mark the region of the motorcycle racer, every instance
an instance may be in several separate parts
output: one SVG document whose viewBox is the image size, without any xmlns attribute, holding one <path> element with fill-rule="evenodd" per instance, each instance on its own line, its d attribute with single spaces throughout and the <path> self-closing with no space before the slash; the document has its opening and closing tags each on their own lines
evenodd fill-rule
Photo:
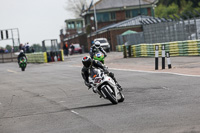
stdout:
<svg viewBox="0 0 200 133">
<path fill-rule="evenodd" d="M 93 56 L 100 51 L 101 52 L 104 54 L 104 57 L 108 56 L 107 55 L 103 48 L 100 46 L 100 42 L 99 41 L 95 41 L 91 47 L 90 50 L 90 56 L 93 60 Z"/>
<path fill-rule="evenodd" d="M 115 76 L 114 78 L 114 73 L 108 71 L 108 67 L 101 63 L 100 61 L 94 60 L 90 57 L 88 56 L 86 56 L 82 58 L 82 61 L 83 67 L 81 71 L 82 76 L 85 82 L 85 85 L 90 88 L 91 86 L 89 82 L 89 79 L 88 79 L 90 71 L 89 71 L 91 67 L 100 68 L 104 71 L 104 73 L 108 74 L 108 76 L 110 76 L 115 82 L 118 87 L 119 87 L 119 88 L 121 92 L 122 88 L 118 83 L 116 80 Z"/>
<path fill-rule="evenodd" d="M 26 59 L 27 61 L 27 59 L 26 55 L 25 55 L 23 50 L 20 50 L 20 55 L 19 53 L 17 60 L 18 58 L 18 65 L 20 61 L 20 57 L 25 57 Z"/>
</svg>

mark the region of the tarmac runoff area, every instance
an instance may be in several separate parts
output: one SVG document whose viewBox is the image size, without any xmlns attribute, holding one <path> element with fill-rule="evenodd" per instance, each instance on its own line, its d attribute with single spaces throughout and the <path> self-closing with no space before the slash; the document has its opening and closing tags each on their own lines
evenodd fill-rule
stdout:
<svg viewBox="0 0 200 133">
<path fill-rule="evenodd" d="M 167 57 L 166 59 L 165 57 L 165 69 L 162 69 L 162 57 L 159 57 L 159 66 L 158 70 L 155 70 L 155 58 L 144 57 L 134 58 L 124 58 L 122 52 L 111 52 L 106 54 L 108 55 L 105 59 L 105 63 L 109 68 L 110 70 L 114 69 L 113 70 L 132 71 L 142 72 L 155 73 L 166 73 L 179 75 L 186 76 L 191 76 L 200 77 L 200 56 L 186 56 L 170 57 L 172 69 L 168 69 Z M 79 56 L 83 57 L 83 56 L 87 55 L 85 52 L 85 55 L 76 55 L 74 56 Z M 82 66 L 82 64 L 81 64 L 77 64 L 75 65 Z"/>
</svg>

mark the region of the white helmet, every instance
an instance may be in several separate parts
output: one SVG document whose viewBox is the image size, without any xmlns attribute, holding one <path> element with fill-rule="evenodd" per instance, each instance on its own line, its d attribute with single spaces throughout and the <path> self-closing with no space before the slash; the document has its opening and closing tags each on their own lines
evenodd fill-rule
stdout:
<svg viewBox="0 0 200 133">
<path fill-rule="evenodd" d="M 20 53 L 24 53 L 24 51 L 22 50 L 20 50 Z"/>
<path fill-rule="evenodd" d="M 100 42 L 99 41 L 95 41 L 95 45 L 98 49 L 100 46 Z"/>
</svg>

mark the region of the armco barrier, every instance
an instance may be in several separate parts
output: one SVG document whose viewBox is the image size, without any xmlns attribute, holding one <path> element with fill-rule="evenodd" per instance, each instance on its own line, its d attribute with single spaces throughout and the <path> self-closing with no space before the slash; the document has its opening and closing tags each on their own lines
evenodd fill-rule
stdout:
<svg viewBox="0 0 200 133">
<path fill-rule="evenodd" d="M 52 52 L 44 52 L 32 53 L 28 53 L 26 54 L 28 61 L 28 63 L 44 63 L 56 61 L 54 60 L 57 59 L 57 61 L 64 61 L 64 57 L 63 50 L 60 51 Z"/>
<path fill-rule="evenodd" d="M 168 42 L 161 43 L 149 44 L 144 44 L 134 45 L 126 46 L 126 53 L 125 52 L 124 48 L 123 50 L 124 45 L 121 45 L 117 46 L 117 49 L 120 53 L 122 49 L 124 53 L 124 57 L 127 53 L 129 57 L 154 57 L 155 55 L 155 46 L 158 45 L 159 47 L 159 56 L 161 56 L 162 51 L 162 47 L 164 44 L 166 52 L 169 52 L 170 54 L 170 56 L 199 56 L 200 54 L 200 40 L 186 40 L 188 41 L 184 41 Z M 130 49 L 132 50 L 129 50 Z"/>
</svg>

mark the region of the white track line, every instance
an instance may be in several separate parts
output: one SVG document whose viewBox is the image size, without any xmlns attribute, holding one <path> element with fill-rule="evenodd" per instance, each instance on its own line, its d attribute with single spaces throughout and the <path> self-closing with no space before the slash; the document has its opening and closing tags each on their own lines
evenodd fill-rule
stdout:
<svg viewBox="0 0 200 133">
<path fill-rule="evenodd" d="M 147 71 L 137 70 L 123 69 L 113 68 L 109 68 L 113 70 L 126 71 L 138 72 L 151 73 L 155 73 L 168 74 L 172 74 L 182 76 L 196 77 L 200 77 L 200 75 L 194 75 L 184 74 L 169 72 L 159 72 Z"/>
<path fill-rule="evenodd" d="M 71 112 L 77 115 L 80 114 L 78 113 L 73 110 L 71 110 Z"/>
<path fill-rule="evenodd" d="M 153 73 L 157 74 L 155 73 L 166 74 L 170 74 L 182 76 L 195 77 L 200 77 L 200 75 L 196 75 L 184 74 L 179 73 L 167 72 L 161 72 L 147 71 L 139 70 L 125 69 L 111 68 L 107 68 L 110 70 L 126 71 L 136 72 L 149 73 Z M 82 68 L 82 66 L 72 66 L 74 65 L 68 67 L 75 67 Z"/>
<path fill-rule="evenodd" d="M 7 69 L 7 71 L 13 73 L 18 73 L 15 71 Z"/>
</svg>

